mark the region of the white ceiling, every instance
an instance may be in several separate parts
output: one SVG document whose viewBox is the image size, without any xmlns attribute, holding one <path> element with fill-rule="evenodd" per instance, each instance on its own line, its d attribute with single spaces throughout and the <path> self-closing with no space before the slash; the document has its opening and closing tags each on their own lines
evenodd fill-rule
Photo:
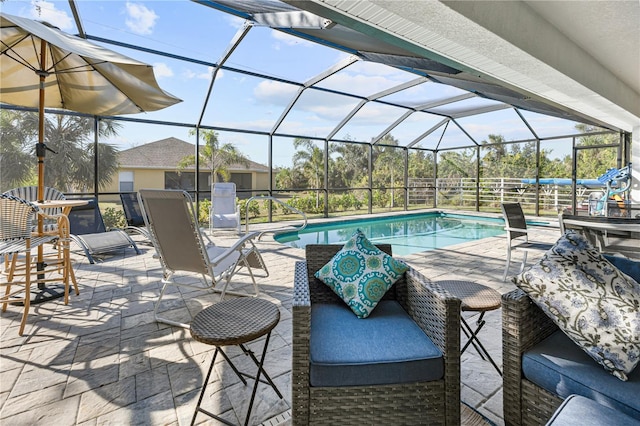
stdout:
<svg viewBox="0 0 640 426">
<path fill-rule="evenodd" d="M 286 2 L 392 44 L 472 73 L 491 82 L 497 81 L 524 94 L 626 131 L 640 126 L 640 0 L 589 1 L 543 1 L 535 0 L 485 1 L 435 0 L 411 1 L 389 0 L 285 0 Z"/>
</svg>

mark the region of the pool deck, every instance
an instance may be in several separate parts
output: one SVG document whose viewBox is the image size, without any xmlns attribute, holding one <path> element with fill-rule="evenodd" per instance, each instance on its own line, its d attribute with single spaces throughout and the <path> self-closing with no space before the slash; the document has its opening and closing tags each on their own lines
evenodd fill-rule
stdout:
<svg viewBox="0 0 640 426">
<path fill-rule="evenodd" d="M 132 249 L 121 251 L 92 265 L 77 252 L 73 254 L 80 295 L 72 295 L 67 306 L 59 299 L 32 307 L 23 337 L 16 335 L 22 311 L 10 305 L 0 318 L 0 423 L 15 425 L 96 425 L 115 424 L 178 425 L 189 424 L 213 351 L 212 347 L 192 340 L 188 330 L 157 323 L 153 317 L 153 304 L 159 293 L 162 270 L 151 246 L 139 244 L 142 254 L 136 256 Z M 272 336 L 265 367 L 285 397 L 281 401 L 268 387 L 260 388 L 250 424 L 290 424 L 291 380 L 291 311 L 294 262 L 304 258 L 304 250 L 284 246 L 267 235 L 257 243 L 271 274 L 257 279 L 263 297 L 280 306 L 281 319 Z M 501 281 L 505 263 L 505 235 L 402 257 L 431 280 L 457 279 L 472 280 L 504 293 L 516 287 Z M 498 425 L 502 425 L 502 379 L 488 362 L 481 359 L 472 347 L 462 355 L 461 379 L 462 383 L 461 399 Z M 217 412 L 233 422 L 243 422 L 250 388 L 242 386 L 224 363 L 218 361 L 203 403 L 204 408 Z M 173 289 L 166 296 L 163 315 L 187 322 L 203 308 L 219 300 L 219 295 L 203 290 Z M 487 323 L 479 336 L 497 363 L 501 365 L 501 310 L 495 310 L 484 315 Z M 560 236 L 556 220 L 545 218 L 552 226 L 531 228 L 532 240 L 554 242 Z M 241 274 L 232 281 L 233 289 L 250 291 L 250 277 Z M 199 413 L 197 424 L 217 424 Z M 515 253 L 511 273 L 517 273 L 520 257 Z M 232 356 L 244 366 L 246 358 L 236 351 Z M 180 282 L 197 282 L 195 277 L 180 277 Z M 225 240 L 230 236 L 218 232 L 216 239 Z"/>
</svg>

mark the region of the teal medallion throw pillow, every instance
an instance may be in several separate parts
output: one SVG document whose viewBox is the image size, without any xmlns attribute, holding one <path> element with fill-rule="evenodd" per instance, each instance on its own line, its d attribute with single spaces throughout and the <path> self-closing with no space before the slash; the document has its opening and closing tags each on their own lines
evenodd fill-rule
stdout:
<svg viewBox="0 0 640 426">
<path fill-rule="evenodd" d="M 360 318 L 367 318 L 383 296 L 408 268 L 406 264 L 388 255 L 373 245 L 362 232 L 358 229 L 340 251 L 325 265 L 315 273 L 315 277 L 327 284 L 351 309 Z"/>
<path fill-rule="evenodd" d="M 569 230 L 537 263 L 514 279 L 515 284 L 527 293 L 532 300 L 554 321 L 559 328 L 607 371 L 622 380 L 627 380 L 627 376 L 636 366 L 640 360 L 640 285 L 632 278 L 621 272 L 582 236 Z"/>
</svg>

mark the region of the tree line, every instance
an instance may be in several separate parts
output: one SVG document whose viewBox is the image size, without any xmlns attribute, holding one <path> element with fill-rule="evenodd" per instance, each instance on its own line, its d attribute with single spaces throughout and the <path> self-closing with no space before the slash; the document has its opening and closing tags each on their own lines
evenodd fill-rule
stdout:
<svg viewBox="0 0 640 426">
<path fill-rule="evenodd" d="M 406 150 L 407 175 L 412 178 L 435 178 L 434 152 L 426 150 L 404 148 L 390 133 L 373 145 L 355 142 L 348 135 L 345 142 L 329 142 L 328 147 L 328 188 L 338 191 L 355 188 L 369 188 L 369 164 L 371 163 L 371 185 L 374 189 L 374 198 L 381 197 L 380 202 L 392 206 L 402 198 L 402 192 L 396 190 L 404 186 Z M 48 113 L 45 117 L 45 143 L 58 154 L 48 154 L 45 161 L 45 185 L 55 187 L 67 193 L 93 191 L 94 173 L 94 118 Z M 508 143 L 502 135 L 492 134 L 480 144 L 480 176 L 476 176 L 477 156 L 475 149 L 469 148 L 437 152 L 437 174 L 439 178 L 535 177 L 537 142 Z M 38 113 L 1 109 L 0 114 L 0 190 L 37 183 L 35 145 L 37 141 Z M 296 138 L 293 142 L 294 152 L 291 166 L 276 169 L 276 190 L 299 189 L 323 189 L 325 181 L 325 162 L 324 143 L 305 138 Z M 233 164 L 248 164 L 248 157 L 231 144 L 220 142 L 218 132 L 203 129 L 200 133 L 204 143 L 200 153 L 200 162 L 212 172 L 214 181 L 230 179 L 229 166 Z M 590 150 L 578 158 L 578 178 L 595 178 L 616 164 L 616 148 Z M 109 184 L 119 168 L 116 146 L 101 141 L 98 145 L 98 184 L 100 189 Z M 572 162 L 570 154 L 560 158 L 552 156 L 552 149 L 546 148 L 540 150 L 540 177 L 571 177 Z M 595 146 L 618 143 L 617 134 L 587 134 L 579 138 L 577 146 Z M 99 120 L 98 139 L 103 140 L 118 134 L 121 124 L 112 120 Z M 176 169 L 182 170 L 195 163 L 195 155 L 190 155 L 181 160 Z M 579 124 L 575 128 L 583 134 L 601 130 L 590 126 Z M 314 193 L 316 208 L 321 205 L 320 192 Z"/>
</svg>

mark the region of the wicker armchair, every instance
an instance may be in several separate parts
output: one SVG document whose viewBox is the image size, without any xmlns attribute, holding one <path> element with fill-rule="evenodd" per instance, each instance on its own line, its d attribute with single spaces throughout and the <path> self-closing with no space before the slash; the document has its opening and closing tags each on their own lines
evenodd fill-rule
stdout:
<svg viewBox="0 0 640 426">
<path fill-rule="evenodd" d="M 310 385 L 310 354 L 311 304 L 345 304 L 342 300 L 322 282 L 314 277 L 314 273 L 330 260 L 341 249 L 341 245 L 306 245 L 306 261 L 296 263 L 293 307 L 292 404 L 293 425 L 322 424 L 405 424 L 409 425 L 424 424 L 460 425 L 460 301 L 411 268 L 385 295 L 385 299 L 396 299 L 444 355 L 444 376 L 438 381 L 377 385 L 326 387 L 314 387 Z M 391 246 L 380 244 L 379 249 L 391 254 Z"/>
<path fill-rule="evenodd" d="M 540 425 L 546 423 L 561 404 L 563 399 L 547 391 L 524 378 L 522 372 L 522 354 L 558 330 L 558 328 L 553 322 L 538 306 L 534 304 L 524 291 L 517 289 L 502 295 L 503 333 L 502 337 L 503 351 L 503 396 L 504 420 L 506 425 Z"/>
</svg>

